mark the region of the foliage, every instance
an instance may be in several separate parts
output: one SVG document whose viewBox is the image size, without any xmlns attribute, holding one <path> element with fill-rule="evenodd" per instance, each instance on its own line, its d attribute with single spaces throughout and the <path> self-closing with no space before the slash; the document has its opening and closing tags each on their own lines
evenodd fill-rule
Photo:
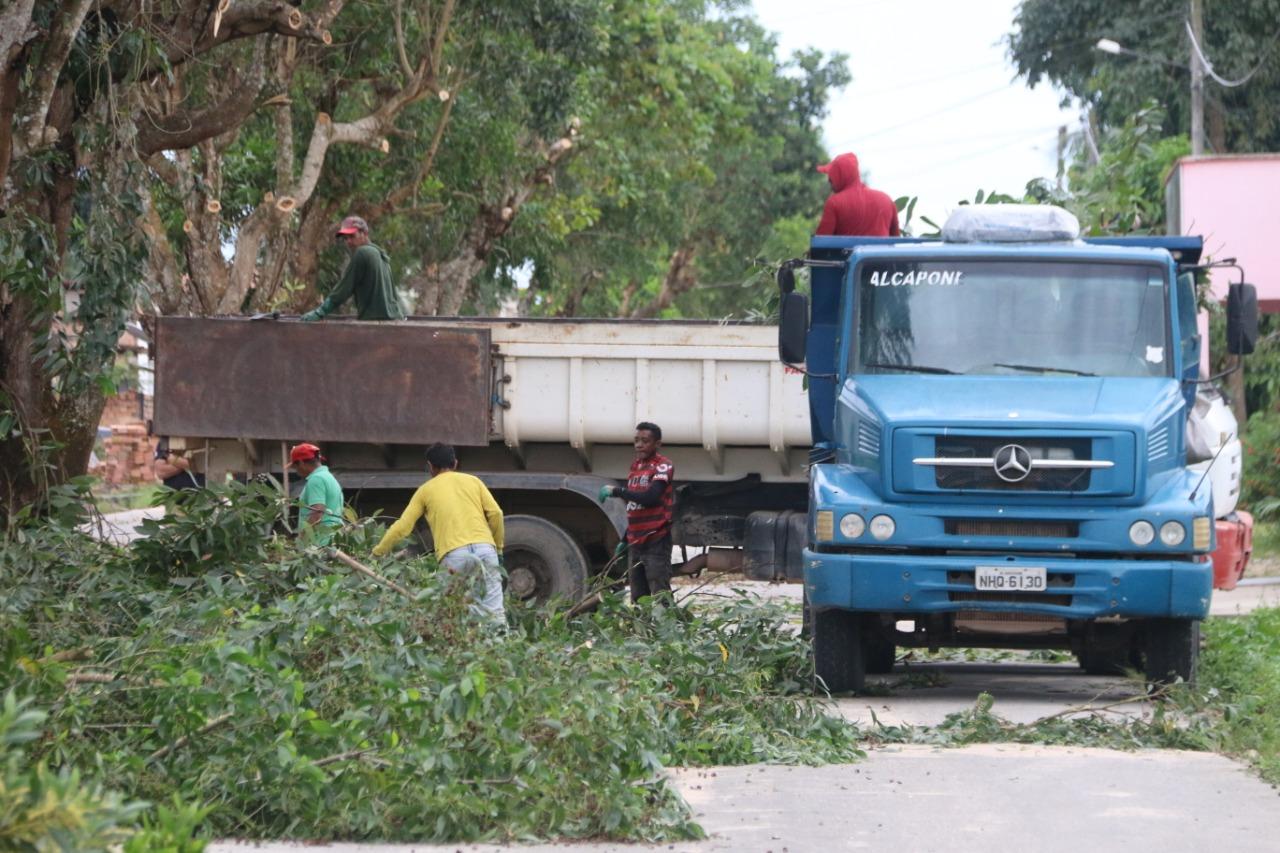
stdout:
<svg viewBox="0 0 1280 853">
<path fill-rule="evenodd" d="M 1019 73 L 1033 87 L 1045 79 L 1096 110 L 1104 127 L 1120 126 L 1153 99 L 1166 108 L 1160 122 L 1161 136 L 1179 135 L 1189 127 L 1189 42 L 1184 25 L 1188 7 L 1184 0 L 1139 0 L 1123 3 L 1095 0 L 1061 3 L 1054 0 L 1023 0 L 1018 7 L 1013 32 L 1008 36 L 1009 54 Z M 1274 107 L 1280 97 L 1280 65 L 1275 56 L 1276 21 L 1280 19 L 1280 3 L 1275 0 L 1239 0 L 1206 8 L 1202 46 L 1220 75 L 1236 79 L 1261 63 L 1260 71 L 1244 86 L 1227 89 L 1205 79 L 1206 127 L 1211 146 L 1219 152 L 1273 151 L 1280 147 L 1280 112 Z M 1100 38 L 1112 39 L 1137 54 L 1107 55 L 1094 48 Z"/>
<path fill-rule="evenodd" d="M 664 766 L 764 761 L 817 762 L 856 758 L 856 729 L 826 714 L 810 694 L 813 676 L 803 642 L 788 628 L 786 612 L 742 599 L 698 615 L 682 607 L 634 607 L 609 594 L 598 611 L 578 619 L 517 608 L 510 633 L 496 636 L 469 616 L 460 588 L 428 558 L 384 564 L 377 570 L 415 592 L 412 601 L 332 565 L 318 552 L 281 549 L 269 535 L 250 541 L 244 560 L 219 550 L 217 561 L 183 561 L 181 577 L 164 559 L 138 562 L 139 551 L 121 551 L 49 526 L 0 555 L 0 680 L 52 710 L 35 758 L 108 775 L 128 797 L 210 803 L 206 826 L 216 834 L 264 838 L 507 839 L 546 837 L 688 838 L 701 832 L 666 781 Z M 177 553 L 196 519 L 211 522 L 218 509 L 186 504 L 187 517 L 159 523 L 153 533 Z M 253 530 L 262 518 L 251 508 L 242 529 Z"/>
<path fill-rule="evenodd" d="M 1164 176 L 1177 159 L 1189 153 L 1189 143 L 1184 135 L 1161 137 L 1165 111 L 1153 101 L 1149 101 L 1116 125 L 1105 130 L 1099 144 L 1100 158 L 1095 163 L 1084 149 L 1077 149 L 1075 162 L 1069 170 L 1070 194 L 1066 201 L 1068 207 L 1080 220 L 1083 232 L 1088 235 L 1163 233 L 1165 217 Z"/>
<path fill-rule="evenodd" d="M 1118 720 L 1103 713 L 1081 712 L 1073 715 L 1049 716 L 1031 723 L 1013 723 L 1000 717 L 995 711 L 996 702 L 991 694 L 981 693 L 972 708 L 950 714 L 937 727 L 882 726 L 870 733 L 871 740 L 886 743 L 915 743 L 954 747 L 983 743 L 1013 743 L 1082 746 L 1127 750 L 1150 748 L 1205 750 L 1211 748 L 1206 724 L 1190 725 L 1174 708 L 1158 703 L 1153 706 L 1151 719 L 1129 718 Z"/>
<path fill-rule="evenodd" d="M 1215 749 L 1245 758 L 1255 764 L 1265 779 L 1275 784 L 1280 782 L 1280 661 L 1273 652 L 1280 640 L 1280 609 L 1260 609 L 1244 616 L 1227 619 L 1212 619 L 1205 623 L 1207 643 L 1201 661 L 1201 682 L 1203 693 L 1195 708 L 1214 720 Z"/>
<path fill-rule="evenodd" d="M 531 258 L 536 269 L 526 303 L 531 313 L 596 316 L 741 316 L 743 304 L 755 304 L 769 290 L 759 260 L 776 261 L 777 242 L 792 244 L 793 223 L 799 219 L 811 231 L 828 188 L 812 168 L 827 156 L 820 142 L 820 126 L 830 92 L 849 81 L 843 58 L 803 52 L 784 60 L 776 56 L 776 40 L 736 6 L 709 2 L 677 4 L 645 1 L 615 5 L 610 14 L 611 37 L 599 68 L 583 79 L 581 152 L 557 180 L 557 196 L 531 206 L 513 230 L 507 247 L 510 259 Z"/>
<path fill-rule="evenodd" d="M 208 843 L 195 833 L 206 811 L 174 799 L 172 807 L 162 806 L 152 814 L 146 803 L 126 801 L 121 795 L 81 778 L 79 771 L 67 768 L 55 771 L 27 756 L 28 745 L 39 740 L 47 715 L 33 709 L 28 701 L 18 701 L 12 691 L 5 693 L 0 711 L 0 849 L 17 853 L 43 853 L 47 851 L 85 851 L 119 849 L 127 853 L 200 853 Z"/>
<path fill-rule="evenodd" d="M 1255 351 L 1244 358 L 1244 371 L 1245 401 L 1247 411 L 1256 413 L 1280 409 L 1280 316 L 1273 314 L 1262 314 L 1259 318 L 1259 334 Z M 1212 354 L 1211 373 L 1218 374 L 1228 369 L 1232 363 L 1226 347 L 1226 319 L 1224 311 L 1218 311 L 1210 316 L 1210 350 Z"/>
<path fill-rule="evenodd" d="M 1253 412 L 1241 437 L 1244 457 L 1240 502 L 1245 507 L 1254 507 L 1265 501 L 1280 497 L 1280 412 L 1272 410 Z"/>
</svg>

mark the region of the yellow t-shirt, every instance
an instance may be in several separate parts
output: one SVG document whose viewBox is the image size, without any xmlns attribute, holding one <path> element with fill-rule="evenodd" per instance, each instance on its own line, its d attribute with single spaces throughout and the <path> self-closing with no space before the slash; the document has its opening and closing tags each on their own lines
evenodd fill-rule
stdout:
<svg viewBox="0 0 1280 853">
<path fill-rule="evenodd" d="M 484 483 L 475 476 L 455 471 L 442 471 L 427 481 L 416 491 L 402 515 L 387 531 L 373 551 L 375 556 L 383 556 L 398 542 L 411 533 L 418 519 L 425 516 L 433 538 L 436 556 L 440 558 L 453 549 L 470 544 L 492 544 L 501 553 L 504 543 L 503 513 Z"/>
</svg>

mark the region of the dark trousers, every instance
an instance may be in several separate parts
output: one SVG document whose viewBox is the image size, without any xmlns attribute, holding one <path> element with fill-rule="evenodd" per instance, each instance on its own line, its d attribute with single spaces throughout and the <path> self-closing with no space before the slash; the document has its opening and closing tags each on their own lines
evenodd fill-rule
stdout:
<svg viewBox="0 0 1280 853">
<path fill-rule="evenodd" d="M 643 597 L 665 593 L 670 598 L 672 569 L 671 565 L 672 543 L 671 533 L 667 532 L 661 536 L 639 544 L 630 544 L 629 549 L 629 580 L 632 603 Z"/>
</svg>

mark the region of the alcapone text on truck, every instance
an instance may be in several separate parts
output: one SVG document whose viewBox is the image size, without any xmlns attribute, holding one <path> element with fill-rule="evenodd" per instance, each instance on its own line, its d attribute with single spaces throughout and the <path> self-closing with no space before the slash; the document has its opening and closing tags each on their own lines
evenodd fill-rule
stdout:
<svg viewBox="0 0 1280 853">
<path fill-rule="evenodd" d="M 1196 237 L 1080 239 L 1074 217 L 1056 207 L 992 205 L 963 208 L 949 220 L 939 240 L 815 236 L 808 258 L 783 265 L 780 358 L 807 370 L 813 443 L 803 585 L 817 674 L 833 692 L 862 689 L 866 673 L 887 672 L 898 646 L 1069 648 L 1091 672 L 1141 668 L 1151 682 L 1194 679 L 1201 621 L 1210 605 L 1215 513 L 1205 475 L 1187 468 L 1186 421 L 1201 376 L 1194 278 L 1202 241 Z M 1233 352 L 1247 352 L 1256 333 L 1256 301 L 1248 284 L 1230 291 L 1228 341 Z M 793 269 L 810 266 L 812 302 L 795 290 Z"/>
</svg>

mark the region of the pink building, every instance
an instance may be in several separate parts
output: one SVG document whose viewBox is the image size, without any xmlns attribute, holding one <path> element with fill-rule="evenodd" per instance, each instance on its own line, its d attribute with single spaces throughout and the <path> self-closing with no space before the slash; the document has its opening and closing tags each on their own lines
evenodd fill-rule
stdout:
<svg viewBox="0 0 1280 853">
<path fill-rule="evenodd" d="M 1222 260 L 1233 257 L 1244 269 L 1245 280 L 1256 285 L 1261 312 L 1280 313 L 1280 153 L 1185 157 L 1175 164 L 1166 179 L 1166 203 L 1169 234 L 1199 235 L 1204 238 L 1204 260 Z M 1240 280 L 1235 269 L 1221 268 L 1210 271 L 1214 292 L 1219 299 L 1225 299 L 1228 283 Z"/>
</svg>

